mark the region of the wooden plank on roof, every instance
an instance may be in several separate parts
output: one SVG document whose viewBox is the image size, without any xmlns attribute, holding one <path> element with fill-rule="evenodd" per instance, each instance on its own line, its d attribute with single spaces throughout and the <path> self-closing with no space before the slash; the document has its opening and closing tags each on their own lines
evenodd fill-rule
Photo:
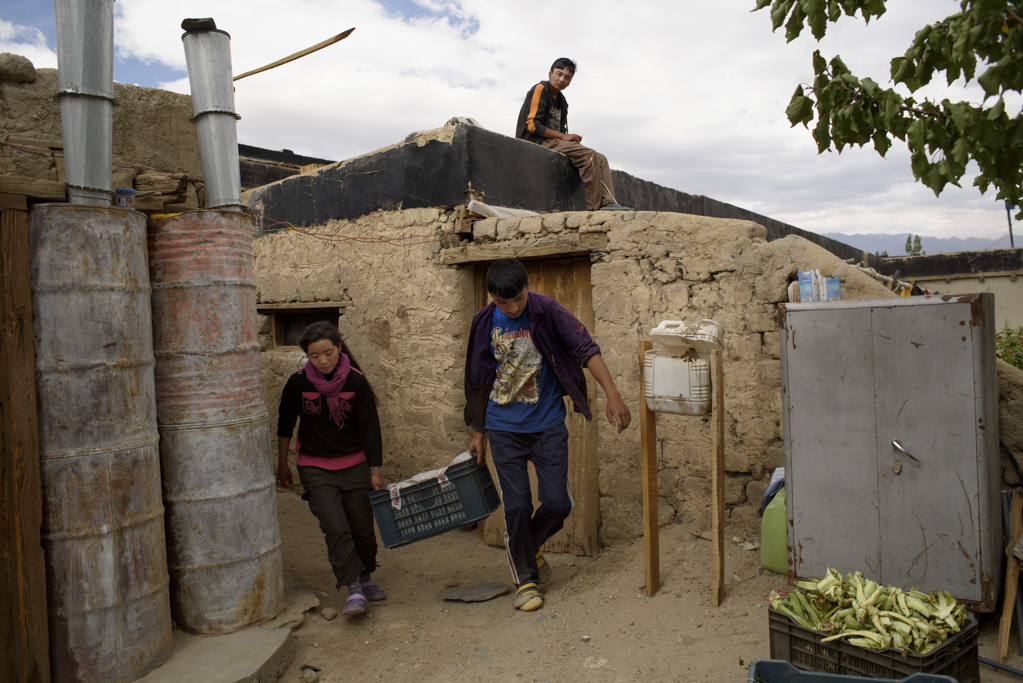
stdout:
<svg viewBox="0 0 1023 683">
<path fill-rule="evenodd" d="M 522 260 L 530 260 L 578 256 L 586 255 L 594 251 L 607 249 L 607 236 L 603 233 L 587 233 L 550 236 L 529 240 L 515 240 L 490 244 L 470 245 L 442 250 L 441 259 L 443 265 L 461 265 L 490 262 L 501 258 L 516 258 Z"/>
<path fill-rule="evenodd" d="M 350 301 L 330 301 L 326 302 L 321 301 L 317 302 L 299 302 L 277 303 L 257 303 L 257 311 L 296 310 L 310 310 L 319 309 L 342 308 L 351 306 L 354 303 Z"/>
<path fill-rule="evenodd" d="M 42 180 L 12 175 L 0 175 L 0 194 L 20 195 L 36 200 L 65 201 L 66 195 L 65 185 L 59 182 Z"/>
</svg>

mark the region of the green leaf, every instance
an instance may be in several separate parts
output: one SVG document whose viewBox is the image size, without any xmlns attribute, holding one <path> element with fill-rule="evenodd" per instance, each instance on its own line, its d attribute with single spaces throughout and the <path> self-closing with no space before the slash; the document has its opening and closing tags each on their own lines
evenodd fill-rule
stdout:
<svg viewBox="0 0 1023 683">
<path fill-rule="evenodd" d="M 812 62 L 815 75 L 819 75 L 826 72 L 827 66 L 827 61 L 824 59 L 819 50 L 816 50 L 813 55 Z"/>
<path fill-rule="evenodd" d="M 972 108 L 967 102 L 960 102 L 952 104 L 947 99 L 943 103 L 950 114 L 959 131 L 964 132 L 968 129 L 972 115 Z"/>
<path fill-rule="evenodd" d="M 790 101 L 789 105 L 786 110 L 786 114 L 793 127 L 801 122 L 805 126 L 813 117 L 813 108 L 814 100 L 809 97 L 801 96 L 802 89 L 800 86 Z"/>
<path fill-rule="evenodd" d="M 875 149 L 883 158 L 891 145 L 891 141 L 886 133 L 882 130 L 877 130 L 872 137 Z"/>
<path fill-rule="evenodd" d="M 817 144 L 819 154 L 829 149 L 831 144 L 830 123 L 830 118 L 822 115 L 813 131 L 813 137 Z"/>
<path fill-rule="evenodd" d="M 755 9 L 752 11 L 756 11 L 762 9 L 767 6 L 771 4 L 772 0 L 757 0 Z"/>
<path fill-rule="evenodd" d="M 993 107 L 988 112 L 986 118 L 990 121 L 996 120 L 1003 115 L 1005 106 L 1004 99 L 1000 97 Z"/>
<path fill-rule="evenodd" d="M 991 97 L 998 93 L 1001 80 L 998 66 L 994 66 L 988 68 L 977 80 L 984 89 L 986 97 Z"/>
<path fill-rule="evenodd" d="M 909 124 L 907 132 L 907 142 L 911 150 L 917 151 L 918 150 L 922 152 L 926 139 L 926 130 L 923 121 L 916 120 Z"/>
</svg>

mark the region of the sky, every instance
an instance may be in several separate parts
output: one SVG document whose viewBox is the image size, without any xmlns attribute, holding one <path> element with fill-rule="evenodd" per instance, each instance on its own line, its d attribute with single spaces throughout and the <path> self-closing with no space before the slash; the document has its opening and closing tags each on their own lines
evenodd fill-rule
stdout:
<svg viewBox="0 0 1023 683">
<path fill-rule="evenodd" d="M 756 0 L 564 0 L 554 3 L 525 0 L 204 0 L 121 0 L 115 4 L 115 81 L 189 93 L 180 26 L 185 17 L 211 16 L 230 35 L 235 74 L 263 66 L 355 26 L 356 31 L 345 40 L 295 62 L 235 82 L 240 143 L 339 161 L 400 142 L 411 132 L 439 127 L 453 116 L 470 116 L 490 130 L 513 136 L 517 113 L 530 86 L 546 78 L 552 61 L 564 55 L 578 61 L 578 73 L 567 91 L 571 130 L 608 157 L 612 167 L 665 186 L 727 202 L 817 233 L 911 233 L 925 236 L 998 239 L 1009 230 L 1004 205 L 972 186 L 972 174 L 937 196 L 913 179 L 905 145 L 896 140 L 884 159 L 869 146 L 819 154 L 809 130 L 789 124 L 783 112 L 797 84 L 812 81 L 811 54 L 818 48 L 829 59 L 839 53 L 852 72 L 890 87 L 889 61 L 905 52 L 917 30 L 958 11 L 958 0 L 902 0 L 890 3 L 887 13 L 865 25 L 861 18 L 843 18 L 818 44 L 808 32 L 786 44 L 783 28 L 772 34 L 768 11 L 751 12 Z M 0 51 L 24 54 L 38 67 L 57 67 L 52 3 L 45 0 L 5 0 L 0 9 Z M 949 89 L 941 78 L 915 95 L 982 102 L 980 88 L 956 82 Z M 1022 102 L 1008 99 L 1009 110 Z"/>
</svg>

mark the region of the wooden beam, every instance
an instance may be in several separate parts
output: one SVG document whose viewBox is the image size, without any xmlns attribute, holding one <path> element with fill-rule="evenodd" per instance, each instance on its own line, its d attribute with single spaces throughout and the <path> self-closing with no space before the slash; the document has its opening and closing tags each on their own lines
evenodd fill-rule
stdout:
<svg viewBox="0 0 1023 683">
<path fill-rule="evenodd" d="M 30 286 L 27 211 L 5 209 L 0 212 L 0 511 L 0 565 L 5 568 L 0 574 L 0 681 L 50 681 L 45 559 L 41 544 L 42 508 L 35 380 L 32 304 Z"/>
<path fill-rule="evenodd" d="M 353 301 L 330 301 L 326 302 L 299 302 L 277 303 L 261 303 L 257 304 L 257 311 L 296 310 L 309 310 L 339 308 L 344 308 L 353 305 Z"/>
<path fill-rule="evenodd" d="M 244 73 L 233 78 L 234 81 L 265 71 L 290 62 L 334 44 L 349 36 L 355 29 L 354 27 L 345 31 L 322 42 L 267 65 Z"/>
<path fill-rule="evenodd" d="M 607 248 L 607 236 L 603 233 L 593 233 L 577 234 L 573 233 L 526 240 L 514 240 L 489 244 L 474 244 L 442 250 L 441 261 L 443 265 L 463 265 L 489 262 L 504 258 L 516 258 L 522 260 L 579 256 Z"/>
<path fill-rule="evenodd" d="M 652 349 L 653 343 L 648 340 L 641 340 L 640 345 L 639 358 L 641 383 L 639 408 L 641 439 L 641 484 L 643 500 L 643 523 L 645 584 L 648 597 L 652 597 L 660 588 L 659 566 L 659 531 L 658 522 L 657 453 L 656 414 L 647 407 L 642 379 L 644 375 L 646 352 Z"/>
<path fill-rule="evenodd" d="M 0 210 L 5 209 L 10 209 L 14 210 L 27 211 L 27 202 L 26 197 L 22 195 L 0 194 Z"/>
<path fill-rule="evenodd" d="M 1004 662 L 1007 657 L 1011 624 L 1018 587 L 1020 570 L 1019 561 L 1011 551 L 1015 546 L 1023 530 L 1021 519 L 1023 512 L 1023 495 L 1020 488 L 1016 488 L 1013 494 L 1010 517 L 1010 532 L 1008 561 L 1005 579 L 1005 586 L 1003 606 L 999 626 L 999 647 L 998 662 Z M 1017 626 L 1023 629 L 1023 623 Z"/>
<path fill-rule="evenodd" d="M 720 605 L 724 595 L 724 514 L 725 510 L 724 495 L 724 461 L 724 383 L 722 350 L 713 350 L 711 356 L 712 408 L 711 426 L 712 438 L 711 465 L 713 562 L 712 597 L 715 607 Z"/>
<path fill-rule="evenodd" d="M 34 179 L 20 176 L 8 175 L 0 175 L 0 194 L 21 195 L 31 199 L 63 202 L 66 198 L 65 184 L 58 182 Z"/>
</svg>

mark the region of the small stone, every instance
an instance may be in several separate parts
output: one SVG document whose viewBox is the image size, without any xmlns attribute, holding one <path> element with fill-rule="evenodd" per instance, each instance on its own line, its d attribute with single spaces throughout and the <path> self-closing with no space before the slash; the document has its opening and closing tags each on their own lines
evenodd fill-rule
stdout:
<svg viewBox="0 0 1023 683">
<path fill-rule="evenodd" d="M 737 544 L 742 543 L 742 539 L 741 538 L 737 536 L 733 536 L 732 539 L 733 542 Z"/>
<path fill-rule="evenodd" d="M 449 581 L 446 585 L 447 588 L 454 588 L 460 585 L 458 581 Z"/>
<path fill-rule="evenodd" d="M 320 680 L 317 672 L 311 669 L 306 669 L 302 674 L 301 678 L 304 683 L 316 683 Z"/>
<path fill-rule="evenodd" d="M 365 618 L 368 619 L 369 619 L 373 618 L 373 613 L 371 612 L 366 612 L 365 614 Z"/>
<path fill-rule="evenodd" d="M 336 618 L 339 613 L 337 609 L 326 607 L 321 609 L 320 613 L 323 619 L 330 621 Z"/>
<path fill-rule="evenodd" d="M 591 638 L 587 635 L 583 635 L 581 638 L 582 642 L 586 643 L 590 642 Z"/>
</svg>

